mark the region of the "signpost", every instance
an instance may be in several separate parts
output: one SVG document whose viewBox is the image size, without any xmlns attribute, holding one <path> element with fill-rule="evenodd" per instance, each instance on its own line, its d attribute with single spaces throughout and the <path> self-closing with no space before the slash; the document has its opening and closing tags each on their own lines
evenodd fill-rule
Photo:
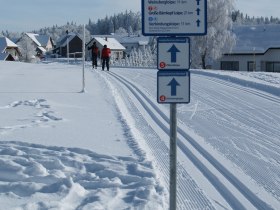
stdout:
<svg viewBox="0 0 280 210">
<path fill-rule="evenodd" d="M 157 99 L 158 103 L 170 103 L 170 190 L 170 210 L 176 210 L 177 176 L 177 112 L 177 103 L 190 103 L 190 72 L 188 71 L 190 67 L 190 38 L 180 36 L 201 36 L 207 34 L 207 0 L 142 0 L 142 33 L 146 36 L 162 36 L 158 38 L 158 46 L 157 69 L 159 70 L 157 74 Z"/>
</svg>

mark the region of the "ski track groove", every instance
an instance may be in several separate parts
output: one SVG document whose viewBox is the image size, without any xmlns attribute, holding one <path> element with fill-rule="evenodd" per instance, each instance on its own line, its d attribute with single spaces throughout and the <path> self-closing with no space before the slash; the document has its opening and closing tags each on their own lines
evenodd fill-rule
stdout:
<svg viewBox="0 0 280 210">
<path fill-rule="evenodd" d="M 243 126 L 248 127 L 247 125 L 253 124 L 256 128 L 261 130 L 263 132 L 259 132 L 258 135 L 254 132 L 250 132 L 250 136 L 254 135 L 258 140 L 261 136 L 262 137 L 260 142 L 263 147 L 264 145 L 263 146 L 264 141 L 267 145 L 274 147 L 278 149 L 280 148 L 280 145 L 277 140 L 280 136 L 274 136 L 275 141 L 268 141 L 264 139 L 271 139 L 271 134 L 276 133 L 278 133 L 279 129 L 275 128 L 264 129 L 262 125 L 263 125 L 263 121 L 261 122 L 254 120 L 251 119 L 251 115 L 242 111 L 242 113 L 240 113 L 230 109 L 226 109 L 226 113 L 224 112 L 220 112 L 222 115 L 227 116 L 228 119 L 235 120 L 235 121 L 241 123 L 239 124 Z M 224 110 L 224 107 L 229 107 L 229 105 L 224 102 L 220 100 L 211 100 L 206 97 L 204 97 L 200 96 L 199 92 L 195 92 L 197 93 L 193 93 L 200 101 L 204 101 L 205 102 L 216 110 Z M 193 86 L 196 86 L 197 90 L 199 90 L 199 86 L 197 86 L 193 84 Z M 208 93 L 204 93 L 204 96 L 211 96 L 206 94 Z M 239 120 L 242 119 L 242 122 Z M 250 131 L 250 129 L 247 130 Z M 216 108 L 219 107 L 218 109 Z"/>
<path fill-rule="evenodd" d="M 198 152 L 228 180 L 240 193 L 258 209 L 272 209 L 270 206 L 258 197 L 229 171 L 220 163 L 208 152 L 203 148 L 190 136 L 185 132 L 178 126 L 178 133 L 184 137 Z M 226 187 L 221 183 L 219 183 L 219 179 L 215 180 L 215 175 L 210 172 L 200 160 L 196 158 L 184 144 L 179 138 L 178 141 L 178 145 L 187 156 L 193 161 L 195 165 L 199 165 L 199 169 L 208 179 L 212 184 L 215 183 L 213 186 L 221 193 L 230 205 L 235 209 L 244 209 L 243 205 L 229 192 L 228 192 Z M 116 78 L 126 86 L 135 96 L 139 101 L 140 97 L 138 95 L 139 93 L 164 120 L 165 122 L 169 123 L 169 119 L 138 87 L 119 75 L 110 72 L 110 74 Z M 166 126 L 161 123 L 161 122 L 145 104 L 146 103 L 142 100 L 141 104 L 146 107 L 144 107 L 149 113 L 156 122 L 159 122 L 163 125 L 159 125 L 166 133 L 166 128 L 164 130 L 162 126 Z M 227 196 L 222 194 L 226 192 Z M 208 175 L 211 177 L 210 179 Z M 132 90 L 135 89 L 136 91 Z"/>
<path fill-rule="evenodd" d="M 239 85 L 234 84 L 230 84 L 226 81 L 221 79 L 215 78 L 209 78 L 209 76 L 205 75 L 205 77 L 202 76 L 197 73 L 193 72 L 191 73 L 195 74 L 198 77 L 203 78 L 207 80 L 209 80 L 213 82 L 227 86 L 233 88 L 249 93 L 266 99 L 276 103 L 280 104 L 280 99 L 274 96 L 268 94 L 262 93 L 259 91 L 242 87 Z"/>
<path fill-rule="evenodd" d="M 228 115 L 229 117 L 235 119 L 233 120 L 240 121 L 240 119 L 244 120 L 241 122 L 243 126 L 251 125 L 252 124 L 258 129 L 261 131 L 258 135 L 252 133 L 252 135 L 254 135 L 258 138 L 261 134 L 263 137 L 262 143 L 263 142 L 265 138 L 266 137 L 267 137 L 271 138 L 271 134 L 278 133 L 279 129 L 280 128 L 274 127 L 269 127 L 269 129 L 264 129 L 262 125 L 263 125 L 263 120 L 258 120 L 252 119 L 251 115 L 249 113 L 245 112 L 241 109 L 238 110 L 238 112 L 229 108 L 225 110 L 231 115 Z M 202 101 L 207 101 L 206 105 L 207 104 L 212 104 L 213 109 L 220 110 L 224 110 L 224 107 L 229 107 L 229 103 L 219 100 L 213 100 L 207 99 L 210 95 L 204 92 L 204 96 L 209 96 L 207 97 L 203 97 L 197 92 L 193 94 Z M 266 141 L 269 145 L 274 144 L 279 149 L 280 145 L 277 140 L 278 140 L 279 136 L 277 134 L 275 137 L 274 135 L 275 140 L 274 142 L 268 141 Z M 244 104 L 247 102 L 244 103 L 243 100 L 240 100 L 243 105 L 251 108 L 255 105 Z M 201 89 L 199 85 L 193 84 L 192 85 L 196 87 L 197 91 Z M 226 96 L 222 93 L 218 93 L 216 94 L 222 94 L 225 98 Z M 272 115 L 277 117 L 279 117 L 274 114 Z M 225 115 L 224 111 L 223 114 Z M 269 114 L 271 115 L 270 111 Z M 242 122 L 245 121 L 245 123 Z M 218 109 L 216 108 L 219 107 Z"/>
<path fill-rule="evenodd" d="M 238 163 L 238 166 L 242 168 L 246 174 L 247 174 L 259 183 L 262 183 L 264 187 L 267 191 L 273 193 L 271 194 L 277 193 L 277 189 L 274 188 L 277 186 L 273 181 L 272 177 L 276 178 L 275 175 L 276 173 L 273 174 L 269 171 L 264 171 L 266 172 L 255 170 L 257 169 L 253 167 L 258 165 L 258 162 L 254 161 L 254 159 L 250 158 L 250 154 L 251 155 L 257 156 L 251 151 L 249 155 L 247 151 L 247 153 L 243 151 L 237 156 L 231 156 L 227 155 L 229 159 L 235 163 Z M 269 135 L 269 130 L 265 135 L 261 133 L 258 135 L 256 135 L 250 132 L 251 137 L 255 135 L 255 141 L 253 145 L 251 144 L 247 146 L 251 150 L 253 150 L 257 145 L 264 150 L 269 151 L 272 153 L 270 157 L 266 157 L 266 159 L 272 158 L 276 161 L 279 157 L 279 153 L 277 151 L 273 151 L 272 147 L 274 150 L 279 149 L 279 145 L 275 142 L 268 141 L 267 138 L 270 139 L 272 138 Z M 202 101 L 207 101 L 206 104 L 213 104 L 212 107 L 229 107 L 225 104 L 221 105 L 223 102 L 215 100 L 210 100 L 206 98 L 201 97 L 199 93 L 193 93 L 198 98 Z M 231 114 L 228 116 L 236 120 L 240 120 L 241 119 L 249 123 L 248 116 L 240 114 L 238 116 L 240 117 L 233 118 L 236 116 L 236 112 L 234 112 L 227 108 L 227 112 Z M 265 163 L 265 167 L 272 167 L 273 164 L 269 163 Z M 221 153 L 226 154 L 225 148 Z M 239 145 L 246 144 L 241 141 Z M 242 161 L 250 159 L 252 161 Z M 255 150 L 257 151 L 261 150 L 256 148 Z M 267 156 L 267 154 L 263 154 L 263 156 Z M 225 112 L 220 114 L 225 115 Z M 268 146 L 272 148 L 271 149 L 267 148 Z M 255 123 L 254 126 L 258 126 Z M 222 146 L 218 148 L 223 148 Z M 280 196 L 278 193 L 277 196 Z M 275 197 L 278 199 L 280 198 Z"/>
<path fill-rule="evenodd" d="M 180 193 L 178 193 L 177 202 L 178 200 L 178 209 L 216 209 L 212 205 L 212 203 L 203 196 L 201 196 L 202 192 L 200 191 L 197 192 L 198 187 L 194 181 L 182 166 L 181 164 L 178 164 L 178 174 L 181 174 L 178 178 L 178 188 L 180 189 Z M 147 142 L 155 157 L 157 161 L 159 169 L 164 173 L 164 177 L 165 183 L 168 189 L 169 179 L 169 151 L 167 147 L 163 142 L 155 141 L 155 138 L 148 137 Z M 150 110 L 138 94 L 125 82 L 124 82 L 114 74 L 110 72 L 109 74 L 119 81 L 119 82 L 127 87 L 150 115 L 154 115 L 153 118 L 158 119 Z M 160 128 L 165 129 L 165 133 L 169 133 L 169 129 L 159 120 L 157 120 L 156 123 L 161 123 Z M 154 133 L 157 137 L 157 135 L 152 128 L 145 126 L 145 129 L 150 129 L 145 133 Z M 136 115 L 136 121 L 140 120 L 145 121 L 145 120 L 142 116 Z M 130 103 L 133 104 L 133 102 Z M 184 177 L 184 179 L 181 178 Z"/>
<path fill-rule="evenodd" d="M 225 81 L 221 81 L 220 79 L 210 78 L 206 77 L 208 76 L 203 77 L 199 75 L 196 75 L 196 77 L 204 79 L 220 85 L 229 87 L 235 89 L 240 90 L 244 92 L 249 93 L 256 96 L 266 99 L 279 105 L 280 105 L 280 99 L 274 96 L 251 89 L 241 87 L 235 84 L 229 84 L 229 83 Z M 242 102 L 247 104 L 248 109 L 252 109 L 253 106 L 256 109 L 260 108 L 258 106 L 253 104 L 249 104 L 248 101 L 246 101 L 242 100 Z M 262 112 L 265 112 L 271 114 L 271 112 L 270 111 L 266 109 L 262 109 Z M 280 119 L 280 116 L 276 115 L 274 115 L 274 118 Z M 240 98 L 239 100 L 241 101 Z M 264 116 L 266 116 L 265 114 Z"/>
</svg>

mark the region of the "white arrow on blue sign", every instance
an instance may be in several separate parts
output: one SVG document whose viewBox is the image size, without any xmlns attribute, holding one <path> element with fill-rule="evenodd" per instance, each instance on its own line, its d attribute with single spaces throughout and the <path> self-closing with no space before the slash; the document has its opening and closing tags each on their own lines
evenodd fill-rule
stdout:
<svg viewBox="0 0 280 210">
<path fill-rule="evenodd" d="M 158 103 L 189 103 L 190 101 L 190 72 L 188 71 L 178 71 L 170 70 L 172 71 L 165 70 L 167 71 L 158 71 L 157 76 L 157 99 Z"/>
<path fill-rule="evenodd" d="M 160 70 L 188 70 L 190 67 L 190 39 L 187 37 L 159 37 L 157 41 L 158 44 L 157 49 L 158 50 L 157 55 L 157 68 Z"/>
</svg>

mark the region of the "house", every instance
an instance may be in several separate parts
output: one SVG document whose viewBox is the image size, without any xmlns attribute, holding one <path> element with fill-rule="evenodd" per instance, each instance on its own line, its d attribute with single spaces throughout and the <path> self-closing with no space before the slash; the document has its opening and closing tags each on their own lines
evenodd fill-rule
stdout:
<svg viewBox="0 0 280 210">
<path fill-rule="evenodd" d="M 222 57 L 213 64 L 212 68 L 215 69 L 229 70 L 242 71 L 257 71 L 276 72 L 280 72 L 280 25 L 259 25 L 255 26 L 235 26 L 233 31 L 236 35 L 237 39 L 236 45 L 231 52 L 225 52 Z"/>
<path fill-rule="evenodd" d="M 83 42 L 82 40 L 77 34 L 73 33 L 68 33 L 68 30 L 65 35 L 61 37 L 57 40 L 55 49 L 53 51 L 54 54 L 56 54 L 61 57 L 68 57 L 69 54 L 69 57 L 82 57 L 83 47 Z"/>
<path fill-rule="evenodd" d="M 100 53 L 102 50 L 104 45 L 108 45 L 106 46 L 111 49 L 111 56 L 115 58 L 120 59 L 124 57 L 124 55 L 125 47 L 121 44 L 114 38 L 105 36 L 94 36 L 86 45 L 86 56 L 87 60 L 90 60 L 91 58 L 91 50 L 88 50 L 88 47 L 92 46 L 93 42 L 96 42 L 96 44 L 99 49 L 99 57 L 101 56 Z"/>
<path fill-rule="evenodd" d="M 14 61 L 19 59 L 20 52 L 18 47 L 19 46 L 6 37 L 0 37 L 0 60 L 5 61 Z"/>
<path fill-rule="evenodd" d="M 150 37 L 137 35 L 124 35 L 122 36 L 116 36 L 115 38 L 126 48 L 125 50 L 125 54 L 129 56 L 132 50 L 139 50 L 137 49 L 143 50 L 149 45 L 150 41 Z"/>
<path fill-rule="evenodd" d="M 53 41 L 51 37 L 46 35 L 41 35 L 33 33 L 26 33 L 23 35 L 31 40 L 33 45 L 36 50 L 36 56 L 40 58 L 44 57 L 46 53 L 52 50 L 54 46 L 54 45 Z M 21 41 L 23 37 L 16 42 L 18 43 Z"/>
</svg>

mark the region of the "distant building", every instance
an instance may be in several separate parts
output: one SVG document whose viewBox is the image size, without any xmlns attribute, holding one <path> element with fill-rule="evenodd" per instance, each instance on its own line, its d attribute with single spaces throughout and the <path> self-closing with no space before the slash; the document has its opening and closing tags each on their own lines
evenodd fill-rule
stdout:
<svg viewBox="0 0 280 210">
<path fill-rule="evenodd" d="M 126 48 L 125 50 L 125 54 L 129 56 L 132 50 L 139 50 L 137 49 L 143 50 L 148 46 L 150 41 L 150 37 L 143 36 L 137 35 L 125 35 L 119 36 L 121 35 L 115 35 L 115 38 Z"/>
<path fill-rule="evenodd" d="M 87 42 L 86 49 L 86 56 L 87 60 L 90 60 L 91 58 L 91 50 L 87 50 L 88 47 L 92 46 L 93 42 L 96 42 L 96 44 L 99 49 L 99 57 L 104 45 L 108 45 L 106 46 L 111 49 L 111 56 L 113 56 L 115 58 L 120 59 L 124 57 L 124 55 L 125 47 L 121 44 L 114 38 L 105 36 L 104 37 L 94 36 L 93 37 L 88 44 Z"/>
<path fill-rule="evenodd" d="M 81 38 L 76 34 L 74 33 L 70 33 L 66 32 L 66 34 L 57 40 L 55 50 L 54 48 L 53 53 L 58 55 L 60 57 L 68 57 L 67 53 L 68 54 L 69 52 L 69 57 L 82 57 L 83 46 L 83 42 Z"/>
<path fill-rule="evenodd" d="M 231 52 L 225 52 L 222 57 L 213 64 L 212 68 L 215 69 L 229 70 L 240 71 L 257 71 L 276 72 L 280 72 L 280 25 L 258 25 L 256 26 L 238 26 L 234 27 L 233 31 L 236 35 L 237 39 L 236 45 Z"/>
<path fill-rule="evenodd" d="M 36 56 L 40 58 L 44 57 L 46 53 L 52 50 L 54 46 L 54 45 L 53 41 L 51 37 L 46 35 L 41 35 L 33 33 L 25 33 L 24 37 L 25 36 L 28 37 L 32 42 L 36 50 Z M 22 38 L 20 38 L 17 42 L 17 43 L 21 41 Z"/>
<path fill-rule="evenodd" d="M 0 60 L 5 61 L 14 61 L 19 59 L 20 52 L 18 47 L 19 46 L 6 37 L 0 37 Z"/>
</svg>

